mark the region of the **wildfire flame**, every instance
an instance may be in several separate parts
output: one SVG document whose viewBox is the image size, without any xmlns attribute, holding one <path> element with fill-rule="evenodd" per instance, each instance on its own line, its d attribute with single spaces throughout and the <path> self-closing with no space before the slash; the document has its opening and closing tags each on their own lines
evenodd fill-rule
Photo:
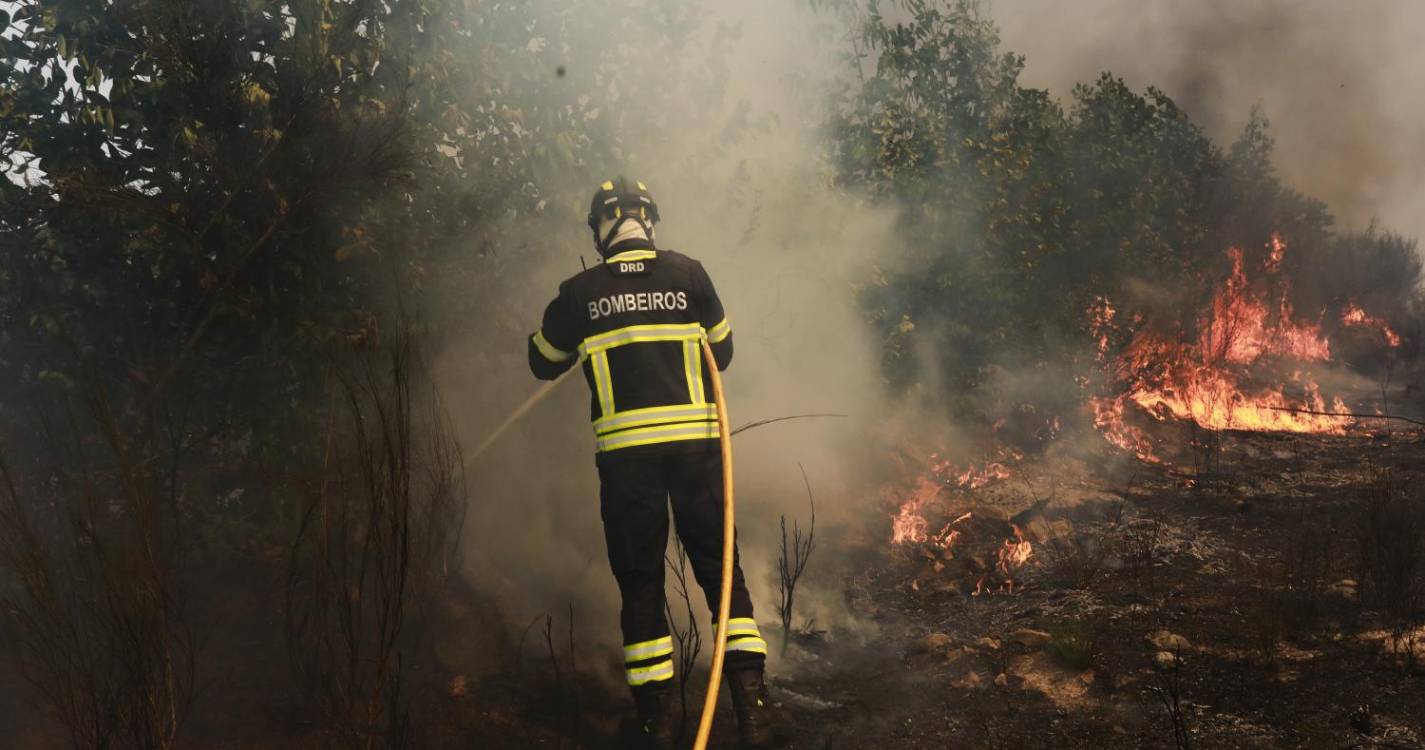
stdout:
<svg viewBox="0 0 1425 750">
<path fill-rule="evenodd" d="M 1016 585 L 1014 574 L 1028 562 L 1032 555 L 1032 544 L 1026 540 L 1020 527 L 1012 524 L 1014 539 L 1006 539 L 997 552 L 996 569 L 1002 579 L 1001 590 L 1007 593 L 1013 593 Z M 993 592 L 985 585 L 988 575 L 978 580 L 973 597 Z"/>
<path fill-rule="evenodd" d="M 1370 315 L 1353 300 L 1348 305 L 1342 316 L 1342 323 L 1347 326 L 1366 327 L 1376 329 L 1381 333 L 1389 347 L 1398 348 L 1402 343 L 1402 339 L 1388 324 L 1385 320 L 1379 317 Z"/>
<path fill-rule="evenodd" d="M 1007 466 L 997 461 L 990 461 L 977 469 L 973 466 L 967 469 L 956 477 L 956 482 L 960 487 L 970 489 L 979 489 L 994 481 L 1010 478 L 1011 473 Z"/>
<path fill-rule="evenodd" d="M 892 523 L 892 544 L 922 543 L 928 540 L 929 524 L 922 512 L 922 508 L 933 500 L 941 490 L 942 486 L 931 478 L 922 476 L 908 500 L 902 504 Z"/>
<path fill-rule="evenodd" d="M 1132 403 L 1157 420 L 1191 420 L 1203 428 L 1308 433 L 1342 433 L 1354 424 L 1353 418 L 1335 415 L 1349 411 L 1341 398 L 1328 398 L 1301 365 L 1332 360 L 1330 342 L 1318 324 L 1298 322 L 1291 301 L 1291 286 L 1279 273 L 1289 247 L 1281 237 L 1273 235 L 1263 267 L 1264 283 L 1252 283 L 1242 249 L 1230 248 L 1231 273 L 1214 296 L 1212 305 L 1199 321 L 1196 341 L 1175 339 L 1150 330 L 1134 330 L 1122 355 L 1109 360 L 1116 313 L 1109 299 L 1098 299 L 1088 310 L 1089 327 L 1096 340 L 1099 357 L 1110 370 L 1120 392 L 1112 397 L 1090 399 L 1096 425 L 1109 441 L 1149 461 L 1157 461 L 1151 441 L 1143 431 L 1125 422 L 1126 409 Z M 1345 324 L 1367 326 L 1380 330 L 1392 347 L 1401 339 L 1383 320 L 1370 316 L 1353 304 L 1342 317 Z M 1284 363 L 1295 363 L 1288 376 L 1278 375 L 1275 384 L 1261 385 L 1259 371 L 1280 372 Z"/>
<path fill-rule="evenodd" d="M 1129 424 L 1125 421 L 1126 397 L 1107 399 L 1090 399 L 1090 406 L 1094 413 L 1094 424 L 1109 442 L 1135 454 L 1141 460 L 1151 463 L 1158 463 L 1162 460 L 1155 455 L 1151 440 L 1143 430 Z"/>
<path fill-rule="evenodd" d="M 973 517 L 973 512 L 966 512 L 952 521 L 942 528 L 934 537 L 935 544 L 948 553 L 952 551 L 956 542 L 961 537 L 961 532 L 953 527 Z"/>
<path fill-rule="evenodd" d="M 935 571 L 944 570 L 944 563 L 957 558 L 956 547 L 968 532 L 959 526 L 975 517 L 974 511 L 963 512 L 931 535 L 927 516 L 928 506 L 935 502 L 945 488 L 954 485 L 969 489 L 981 486 L 978 482 L 990 482 L 1010 476 L 1009 468 L 1001 462 L 987 461 L 981 466 L 960 471 L 947 460 L 932 464 L 930 471 L 918 479 L 917 484 L 901 504 L 892 522 L 892 545 L 927 545 L 937 548 Z M 979 577 L 975 585 L 974 596 L 997 591 L 1012 593 L 1018 585 L 1014 576 L 1032 557 L 1033 547 L 1019 526 L 1011 523 L 1013 538 L 1004 540 L 994 551 L 993 568 Z M 919 582 L 913 582 L 912 587 L 918 590 Z M 1008 451 L 1018 457 L 1018 452 Z"/>
<path fill-rule="evenodd" d="M 923 543 L 932 540 L 929 523 L 924 516 L 924 508 L 936 498 L 943 489 L 952 486 L 967 490 L 976 490 L 1012 476 L 1009 464 L 1023 459 L 1023 454 L 1016 449 L 998 444 L 996 439 L 992 455 L 977 463 L 962 464 L 933 452 L 929 457 L 929 471 L 920 477 L 915 488 L 903 502 L 899 503 L 899 509 L 892 521 L 892 544 Z M 956 533 L 951 527 L 970 518 L 971 513 L 965 513 L 932 537 L 938 545 L 947 549 L 953 544 Z M 1004 425 L 1002 420 L 993 427 L 996 433 Z"/>
</svg>

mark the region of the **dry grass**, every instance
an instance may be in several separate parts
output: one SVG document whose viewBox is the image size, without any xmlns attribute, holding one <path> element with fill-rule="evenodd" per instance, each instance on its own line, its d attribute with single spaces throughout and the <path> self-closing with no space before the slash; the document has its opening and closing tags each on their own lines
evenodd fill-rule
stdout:
<svg viewBox="0 0 1425 750">
<path fill-rule="evenodd" d="M 451 438 L 436 394 L 424 385 L 424 373 L 409 341 L 395 344 L 381 356 L 363 356 L 335 389 L 340 403 L 331 410 L 324 469 L 307 490 L 306 510 L 290 555 L 287 595 L 287 631 L 290 660 L 319 707 L 332 743 L 349 748 L 408 747 L 412 743 L 404 665 L 412 646 L 411 634 L 427 606 L 457 567 L 464 503 L 459 450 Z"/>
<path fill-rule="evenodd" d="M 185 592 L 182 584 L 181 497 L 187 488 L 181 484 L 177 449 L 167 451 L 151 431 L 134 434 L 122 424 L 102 387 L 94 387 L 82 418 L 72 410 L 63 433 L 49 425 L 41 431 L 56 461 L 54 468 L 21 479 L 0 456 L 0 553 L 6 572 L 17 584 L 3 602 L 27 680 L 64 726 L 75 748 L 131 747 L 164 750 L 177 746 L 180 731 L 194 699 L 197 646 L 187 617 Z"/>
</svg>

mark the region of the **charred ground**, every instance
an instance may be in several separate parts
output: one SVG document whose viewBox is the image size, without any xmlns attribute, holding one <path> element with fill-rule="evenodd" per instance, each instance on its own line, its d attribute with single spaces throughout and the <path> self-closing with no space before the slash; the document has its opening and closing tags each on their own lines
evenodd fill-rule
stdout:
<svg viewBox="0 0 1425 750">
<path fill-rule="evenodd" d="M 1387 645 L 1420 625 L 1420 436 L 1362 434 L 1351 416 L 1282 421 L 1275 407 L 1425 414 L 1425 300 L 1416 242 L 1376 226 L 1338 225 L 1326 206 L 1279 177 L 1272 133 L 1320 131 L 1245 113 L 1242 133 L 1220 143 L 1165 91 L 1106 74 L 1058 95 L 1031 87 L 977 0 L 647 3 L 364 1 L 0 0 L 0 602 L 0 744 L 19 747 L 618 747 L 624 689 L 597 655 L 615 630 L 585 577 L 602 557 L 576 394 L 535 422 L 495 471 L 461 472 L 460 441 L 475 445 L 529 387 L 523 343 L 555 285 L 578 266 L 589 189 L 618 171 L 648 179 L 670 219 L 664 240 L 707 259 L 739 325 L 736 409 L 759 417 L 820 410 L 850 413 L 852 441 L 795 444 L 852 475 L 820 528 L 804 594 L 832 594 L 856 626 L 806 624 L 777 675 L 801 747 L 1418 746 L 1419 678 Z M 892 451 L 874 433 L 894 411 L 914 412 L 907 433 L 990 431 L 1022 448 L 1013 458 L 953 438 Z M 1147 430 L 1164 463 L 1141 465 L 1083 425 L 1060 434 L 1059 420 L 1092 422 L 1123 446 Z M 1348 113 L 1367 143 L 1391 124 L 1339 97 L 1308 105 Z M 1383 60 L 1333 23 L 1317 55 Z M 799 478 L 766 504 L 763 529 L 804 507 Z M 1324 196 L 1353 192 L 1365 172 L 1301 187 Z M 1222 39 L 1285 60 L 1263 37 L 1223 30 Z M 1283 437 L 1230 431 L 1248 424 L 1342 434 Z M 653 58 L 658 85 L 631 93 L 626 76 Z M 1270 81 L 1236 68 L 1253 100 L 1277 94 Z M 940 477 L 928 452 L 978 459 Z M 1306 157 L 1358 164 L 1358 148 L 1316 153 Z M 892 545 L 893 523 L 905 517 L 912 539 Z M 1320 71 L 1291 65 L 1315 91 Z"/>
<path fill-rule="evenodd" d="M 1021 590 L 972 595 L 945 580 L 957 567 L 935 567 L 935 545 L 890 546 L 885 521 L 837 537 L 838 551 L 817 562 L 845 574 L 844 603 L 875 624 L 876 636 L 822 631 L 797 637 L 774 687 L 796 730 L 793 748 L 1176 748 L 1416 748 L 1425 743 L 1419 592 L 1371 590 L 1381 554 L 1394 555 L 1387 565 L 1422 570 L 1421 548 L 1399 547 L 1381 514 L 1407 510 L 1394 524 L 1421 524 L 1420 490 L 1425 444 L 1418 432 L 1335 435 L 1221 434 L 1221 462 L 1211 474 L 1120 460 L 1103 469 L 1103 455 L 1045 457 L 1016 467 L 1016 477 L 975 490 L 943 493 L 935 504 L 948 522 L 965 510 L 1008 518 L 1049 499 L 1029 528 L 1036 553 L 1020 572 Z M 531 650 L 520 694 L 470 694 L 452 705 L 478 725 L 490 747 L 622 747 L 616 725 L 588 721 L 587 716 L 620 708 L 604 688 L 563 675 L 560 686 L 551 684 L 551 662 L 542 644 Z M 580 733 L 536 716 L 571 716 L 577 692 L 586 718 Z"/>
</svg>

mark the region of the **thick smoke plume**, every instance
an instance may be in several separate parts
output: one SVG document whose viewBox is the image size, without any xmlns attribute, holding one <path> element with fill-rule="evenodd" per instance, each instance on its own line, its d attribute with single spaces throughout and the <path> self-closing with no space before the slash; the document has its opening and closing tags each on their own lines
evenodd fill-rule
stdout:
<svg viewBox="0 0 1425 750">
<path fill-rule="evenodd" d="M 775 601 L 776 518 L 806 513 L 798 462 L 807 466 L 826 523 L 854 509 L 863 525 L 870 499 L 857 496 L 868 470 L 865 436 L 887 420 L 879 348 L 856 309 L 856 284 L 875 263 L 894 263 L 898 216 L 890 207 L 873 208 L 829 184 L 820 114 L 853 69 L 846 64 L 852 38 L 830 12 L 815 13 L 801 4 L 740 1 L 663 7 L 629 2 L 628 14 L 610 13 L 605 27 L 546 24 L 528 28 L 531 51 L 568 73 L 548 91 L 589 108 L 588 139 L 609 141 L 607 164 L 586 164 L 586 174 L 545 174 L 543 214 L 515 226 L 501 242 L 503 278 L 488 301 L 489 325 L 450 347 L 441 365 L 443 385 L 466 445 L 474 444 L 537 385 L 524 370 L 524 340 L 559 283 L 595 257 L 581 217 L 596 179 L 624 173 L 648 183 L 663 208 L 658 243 L 702 259 L 718 285 L 736 330 L 737 356 L 727 380 L 734 423 L 807 412 L 847 412 L 848 420 L 789 423 L 737 439 L 743 551 L 759 611 L 769 617 Z M 1363 227 L 1376 216 L 1410 234 L 1425 229 L 1406 209 L 1425 192 L 1425 181 L 1409 169 L 1425 140 L 1405 92 L 1419 52 L 1398 20 L 1422 15 L 1404 2 L 1358 10 L 1323 2 L 1093 3 L 1001 2 L 985 8 L 1003 30 L 1004 49 L 1025 55 L 1024 85 L 1045 87 L 1060 100 L 1105 69 L 1123 76 L 1134 89 L 1157 85 L 1173 97 L 1221 144 L 1234 140 L 1256 107 L 1277 125 L 1278 167 L 1294 188 L 1325 199 L 1347 227 Z M 471 471 L 470 576 L 512 624 L 574 604 L 587 637 L 609 646 L 617 640 L 617 593 L 605 561 L 584 385 L 568 383 Z M 830 603 L 804 613 L 835 625 L 839 607 Z M 1005 391 L 1057 388 L 1017 377 Z M 558 20 L 569 13 L 549 3 L 539 17 Z M 617 75 L 595 62 L 621 60 Z"/>
<path fill-rule="evenodd" d="M 735 440 L 740 532 L 745 564 L 761 618 L 774 620 L 778 516 L 806 518 L 807 500 L 798 462 L 814 480 L 820 524 L 833 523 L 848 508 L 864 461 L 858 437 L 883 414 L 877 351 L 855 309 L 854 279 L 892 230 L 893 215 L 858 206 L 833 192 L 824 178 L 815 121 L 837 63 L 821 18 L 792 4 L 699 3 L 696 33 L 680 42 L 678 59 L 649 60 L 625 79 L 594 81 L 599 120 L 611 122 L 629 149 L 623 160 L 589 166 L 598 175 L 626 174 L 648 183 L 662 209 L 657 244 L 698 258 L 708 268 L 735 328 L 736 356 L 725 377 L 733 426 L 768 418 L 815 412 L 843 412 L 848 418 L 790 422 L 749 432 Z M 477 586 L 489 588 L 513 622 L 574 603 L 585 631 L 595 643 L 616 644 L 618 595 L 606 563 L 585 384 L 569 382 L 471 470 L 470 576 Z M 542 218 L 521 225 L 501 250 L 511 253 L 503 298 L 492 303 L 505 324 L 498 338 L 482 336 L 456 342 L 443 362 L 445 390 L 466 444 L 474 444 L 537 385 L 526 370 L 524 335 L 535 329 L 559 282 L 597 258 L 582 219 L 595 183 L 555 176 L 553 190 L 567 205 L 550 205 Z M 625 19 L 599 31 L 599 40 L 567 40 L 571 49 L 612 39 L 639 59 L 639 48 L 664 49 L 668 40 L 642 38 L 644 23 Z M 589 85 L 577 59 L 567 61 L 569 86 Z M 824 625 L 845 617 L 831 608 L 824 612 L 805 611 Z"/>
<path fill-rule="evenodd" d="M 1077 83 L 1094 80 L 1101 72 L 1112 71 L 1138 90 L 1152 85 L 1165 91 L 1220 143 L 1233 141 L 1256 108 L 1272 122 L 1277 145 L 1276 164 L 1285 180 L 1299 191 L 1326 201 L 1344 228 L 1362 229 L 1374 220 L 1412 237 L 1425 236 L 1425 221 L 1418 210 L 1425 198 L 1425 177 L 1417 167 L 1425 160 L 1425 112 L 1418 96 L 1425 57 L 1419 38 L 1425 27 L 1425 6 L 1406 0 L 1344 4 L 1327 0 L 1206 0 L 1199 2 L 1101 0 L 1061 3 L 1048 0 L 1002 0 L 989 7 L 1007 48 L 1026 56 L 1022 81 L 1064 98 Z"/>
</svg>

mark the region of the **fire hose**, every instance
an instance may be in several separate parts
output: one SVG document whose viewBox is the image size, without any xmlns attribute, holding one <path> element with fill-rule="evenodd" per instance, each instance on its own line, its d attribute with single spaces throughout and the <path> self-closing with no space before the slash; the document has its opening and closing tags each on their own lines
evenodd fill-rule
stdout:
<svg viewBox="0 0 1425 750">
<path fill-rule="evenodd" d="M 709 685 L 693 750 L 704 750 L 708 742 L 720 687 L 727 637 L 727 626 L 730 610 L 732 571 L 735 543 L 733 458 L 731 448 L 731 433 L 723 386 L 717 364 L 707 339 L 701 340 L 704 356 L 709 370 L 719 424 L 724 492 L 724 514 L 722 562 L 717 625 Z"/>
<path fill-rule="evenodd" d="M 722 473 L 724 493 L 724 511 L 722 565 L 715 641 L 708 690 L 693 750 L 705 750 L 709 739 L 721 684 L 722 671 L 726 650 L 726 635 L 730 609 L 732 574 L 735 544 L 734 482 L 730 424 L 722 381 L 711 347 L 705 337 L 700 342 L 710 375 L 719 426 L 722 460 Z M 556 378 L 544 385 L 511 414 L 491 435 L 476 448 L 466 463 L 467 468 L 531 409 L 553 392 L 562 381 L 579 368 L 577 364 Z M 813 415 L 818 416 L 842 416 L 838 415 Z"/>
</svg>

